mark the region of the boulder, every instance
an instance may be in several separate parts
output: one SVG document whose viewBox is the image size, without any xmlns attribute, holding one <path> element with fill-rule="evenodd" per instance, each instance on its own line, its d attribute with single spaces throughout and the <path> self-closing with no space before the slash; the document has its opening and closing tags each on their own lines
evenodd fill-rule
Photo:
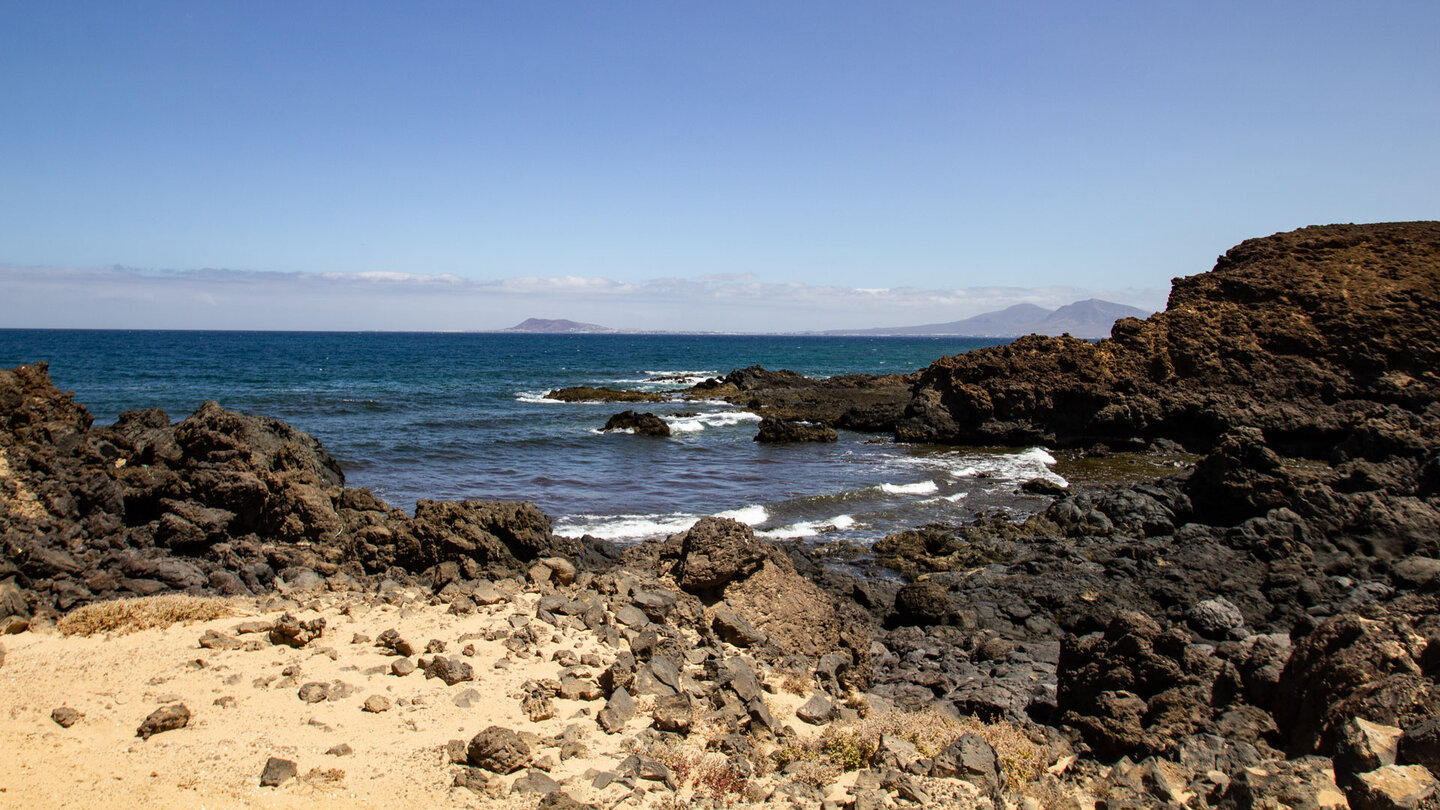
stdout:
<svg viewBox="0 0 1440 810">
<path fill-rule="evenodd" d="M 671 436 L 672 431 L 668 423 L 652 413 L 639 413 L 627 410 L 609 418 L 602 430 L 606 432 L 617 431 L 625 431 L 640 435 L 667 437 Z"/>
<path fill-rule="evenodd" d="M 466 755 L 470 765 L 502 775 L 512 773 L 528 764 L 531 757 L 531 750 L 528 744 L 513 730 L 497 726 L 491 726 L 473 737 L 467 746 Z"/>
<path fill-rule="evenodd" d="M 826 425 L 807 422 L 765 418 L 761 423 L 754 441 L 764 443 L 836 442 L 839 436 L 834 429 Z"/>
<path fill-rule="evenodd" d="M 159 708 L 146 717 L 137 730 L 136 735 L 142 739 L 147 740 L 152 736 L 159 733 L 184 728 L 188 723 L 191 717 L 189 710 L 181 703 Z"/>
</svg>

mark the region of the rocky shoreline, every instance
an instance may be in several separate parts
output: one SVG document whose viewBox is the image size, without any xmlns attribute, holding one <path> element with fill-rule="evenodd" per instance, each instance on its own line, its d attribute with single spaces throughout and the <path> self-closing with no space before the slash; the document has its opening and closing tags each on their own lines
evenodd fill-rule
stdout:
<svg viewBox="0 0 1440 810">
<path fill-rule="evenodd" d="M 950 802 L 964 807 L 1440 807 L 1440 223 L 1322 226 L 1248 241 L 1223 255 L 1214 270 L 1176 282 L 1167 311 L 1118 323 L 1111 339 L 1024 338 L 1010 345 L 943 359 L 912 376 L 809 379 L 752 367 L 695 387 L 694 395 L 728 399 L 769 419 L 773 436 L 799 435 L 783 426 L 892 432 L 899 441 L 1034 443 L 1104 452 L 1182 447 L 1200 456 L 1177 474 L 1140 484 L 1071 487 L 1021 524 L 989 516 L 965 525 L 921 526 L 856 550 L 846 544 L 761 543 L 743 523 L 707 518 L 685 533 L 627 548 L 557 536 L 532 504 L 420 501 L 413 517 L 347 487 L 338 467 L 313 438 L 276 421 L 206 404 L 181 422 L 155 410 L 124 413 L 113 427 L 94 427 L 83 407 L 50 383 L 43 364 L 0 371 L 0 631 L 43 635 L 63 614 L 120 597 L 176 592 L 253 601 L 289 613 L 267 617 L 267 642 L 250 648 L 226 626 L 195 638 L 227 656 L 335 645 L 323 626 L 347 606 L 411 605 L 447 611 L 457 624 L 489 604 L 499 648 L 480 667 L 443 651 L 385 648 L 457 693 L 494 670 L 547 659 L 553 673 L 489 699 L 533 718 L 563 704 L 579 726 L 574 743 L 620 735 L 625 758 L 566 773 L 522 727 L 476 728 L 428 774 L 451 803 L 511 796 L 547 806 L 665 806 L 663 802 L 869 808 Z M 658 752 L 689 746 L 709 758 L 681 775 Z M 17 642 L 0 673 L 41 670 Z"/>
</svg>

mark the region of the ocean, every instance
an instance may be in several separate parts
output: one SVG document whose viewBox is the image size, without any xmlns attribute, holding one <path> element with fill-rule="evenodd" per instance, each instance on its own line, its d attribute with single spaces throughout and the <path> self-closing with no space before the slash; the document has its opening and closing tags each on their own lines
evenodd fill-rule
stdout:
<svg viewBox="0 0 1440 810">
<path fill-rule="evenodd" d="M 842 431 L 835 444 L 765 445 L 753 441 L 759 417 L 719 402 L 674 402 L 637 407 L 664 417 L 675 435 L 667 439 L 599 431 L 609 416 L 634 405 L 568 404 L 544 398 L 549 390 L 578 384 L 655 391 L 678 388 L 754 364 L 812 375 L 913 372 L 938 358 L 1002 341 L 960 338 L 460 333 L 365 333 L 60 330 L 0 330 L 0 367 L 49 361 L 52 379 L 107 425 L 127 409 L 160 407 L 178 421 L 209 399 L 238 411 L 278 417 L 317 437 L 342 466 L 349 486 L 365 487 L 409 513 L 419 499 L 532 500 L 552 518 L 557 533 L 629 542 L 683 530 L 704 515 L 727 515 L 751 524 L 762 537 L 873 540 L 892 532 L 932 522 L 959 522 L 995 510 L 1021 516 L 1046 500 L 1018 493 L 1016 485 L 1035 476 L 1060 480 L 1046 448 L 982 449 L 901 445 L 879 436 Z"/>
</svg>

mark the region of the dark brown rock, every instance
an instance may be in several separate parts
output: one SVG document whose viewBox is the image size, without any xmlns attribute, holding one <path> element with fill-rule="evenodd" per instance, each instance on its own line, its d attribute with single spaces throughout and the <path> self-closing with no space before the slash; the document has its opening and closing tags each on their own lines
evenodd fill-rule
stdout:
<svg viewBox="0 0 1440 810">
<path fill-rule="evenodd" d="M 66 707 L 62 706 L 52 710 L 51 718 L 55 723 L 63 728 L 69 728 L 85 716 L 83 713 L 71 707 Z"/>
<path fill-rule="evenodd" d="M 1268 442 L 1284 453 L 1326 456 L 1344 434 L 1343 401 L 1359 400 L 1413 404 L 1435 401 L 1440 383 L 1428 370 L 1440 367 L 1440 339 L 1428 315 L 1440 309 L 1440 222 L 1317 226 L 1244 242 L 1222 255 L 1211 272 L 1174 281 L 1166 310 L 1146 320 L 1121 319 L 1108 339 L 1093 343 L 1075 338 L 1028 336 L 1007 345 L 944 358 L 922 371 L 896 435 L 903 440 L 985 445 L 1042 442 L 1086 447 L 1098 441 L 1121 449 L 1163 436 L 1195 449 L 1207 449 L 1227 430 L 1246 425 L 1263 429 Z"/>
<path fill-rule="evenodd" d="M 156 734 L 185 727 L 189 721 L 192 713 L 182 704 L 176 704 L 157 709 L 148 716 L 137 729 L 136 736 L 146 740 Z"/>
<path fill-rule="evenodd" d="M 531 756 L 530 746 L 513 730 L 497 726 L 491 726 L 471 739 L 467 747 L 467 760 L 471 765 L 502 775 L 512 773 L 528 764 Z"/>
<path fill-rule="evenodd" d="M 270 757 L 263 768 L 260 780 L 260 787 L 276 787 L 297 776 L 298 770 L 297 764 L 293 761 L 274 757 Z"/>
<path fill-rule="evenodd" d="M 604 431 L 627 431 L 640 435 L 645 435 L 661 437 L 669 437 L 672 433 L 670 425 L 653 413 L 639 413 L 627 410 L 609 418 L 603 428 Z"/>
</svg>

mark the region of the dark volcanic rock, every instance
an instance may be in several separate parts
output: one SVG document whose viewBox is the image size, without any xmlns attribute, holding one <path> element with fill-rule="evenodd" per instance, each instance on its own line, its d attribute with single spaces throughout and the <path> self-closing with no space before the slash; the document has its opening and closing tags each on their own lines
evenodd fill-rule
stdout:
<svg viewBox="0 0 1440 810">
<path fill-rule="evenodd" d="M 156 734 L 185 727 L 189 722 L 191 715 L 188 709 L 181 703 L 157 709 L 148 716 L 137 729 L 136 736 L 146 739 Z"/>
<path fill-rule="evenodd" d="M 1009 345 L 943 358 L 922 372 L 897 434 L 902 440 L 981 444 L 1054 443 L 1084 447 L 1100 441 L 1115 448 L 1136 447 L 1163 436 L 1195 449 L 1209 448 L 1224 432 L 1241 425 L 1262 429 L 1270 445 L 1286 453 L 1324 457 L 1343 437 L 1350 402 L 1361 400 L 1413 407 L 1434 401 L 1440 389 L 1440 335 L 1433 327 L 1433 315 L 1440 307 L 1440 222 L 1315 226 L 1244 242 L 1221 256 L 1212 272 L 1175 280 L 1166 310 L 1146 320 L 1122 319 L 1115 324 L 1111 338 L 1094 343 L 1072 338 L 1028 336 Z"/>
<path fill-rule="evenodd" d="M 295 778 L 298 772 L 297 762 L 281 758 L 269 757 L 264 767 L 260 779 L 260 786 L 265 787 L 277 787 L 290 779 Z"/>
<path fill-rule="evenodd" d="M 652 413 L 639 413 L 627 410 L 609 418 L 604 426 L 603 431 L 620 431 L 627 430 L 636 434 L 665 437 L 671 436 L 672 432 L 670 426 L 662 419 Z"/>
<path fill-rule="evenodd" d="M 764 443 L 835 442 L 839 437 L 834 429 L 823 424 L 767 418 L 763 419 L 754 441 Z"/>
<path fill-rule="evenodd" d="M 531 754 L 530 746 L 513 730 L 497 726 L 492 726 L 474 736 L 467 746 L 467 760 L 471 765 L 500 774 L 508 774 L 528 765 Z"/>
<path fill-rule="evenodd" d="M 1440 688 L 1421 666 L 1425 638 L 1440 629 L 1440 617 L 1434 597 L 1411 596 L 1371 612 L 1371 618 L 1345 614 L 1322 623 L 1297 643 L 1281 675 L 1275 716 L 1292 752 L 1305 753 L 1333 750 L 1340 726 L 1352 716 L 1407 729 L 1440 714 Z"/>
<path fill-rule="evenodd" d="M 724 518 L 706 517 L 697 522 L 691 529 L 670 538 L 662 552 L 661 562 L 671 561 L 670 573 L 681 587 L 692 592 L 705 591 L 722 587 L 733 579 L 749 575 L 760 568 L 767 556 L 765 546 L 754 538 L 754 531 L 740 522 Z"/>
<path fill-rule="evenodd" d="M 546 398 L 569 402 L 663 402 L 666 398 L 659 394 L 647 392 L 627 391 L 596 387 L 579 386 L 552 390 L 546 394 Z"/>
<path fill-rule="evenodd" d="M 769 371 L 757 365 L 731 372 L 722 380 L 703 383 L 686 392 L 688 397 L 721 398 L 734 404 L 755 409 L 764 417 L 774 420 L 812 422 L 829 427 L 869 432 L 884 432 L 893 430 L 909 399 L 913 375 L 839 375 L 823 379 L 808 378 L 791 371 Z"/>
</svg>

